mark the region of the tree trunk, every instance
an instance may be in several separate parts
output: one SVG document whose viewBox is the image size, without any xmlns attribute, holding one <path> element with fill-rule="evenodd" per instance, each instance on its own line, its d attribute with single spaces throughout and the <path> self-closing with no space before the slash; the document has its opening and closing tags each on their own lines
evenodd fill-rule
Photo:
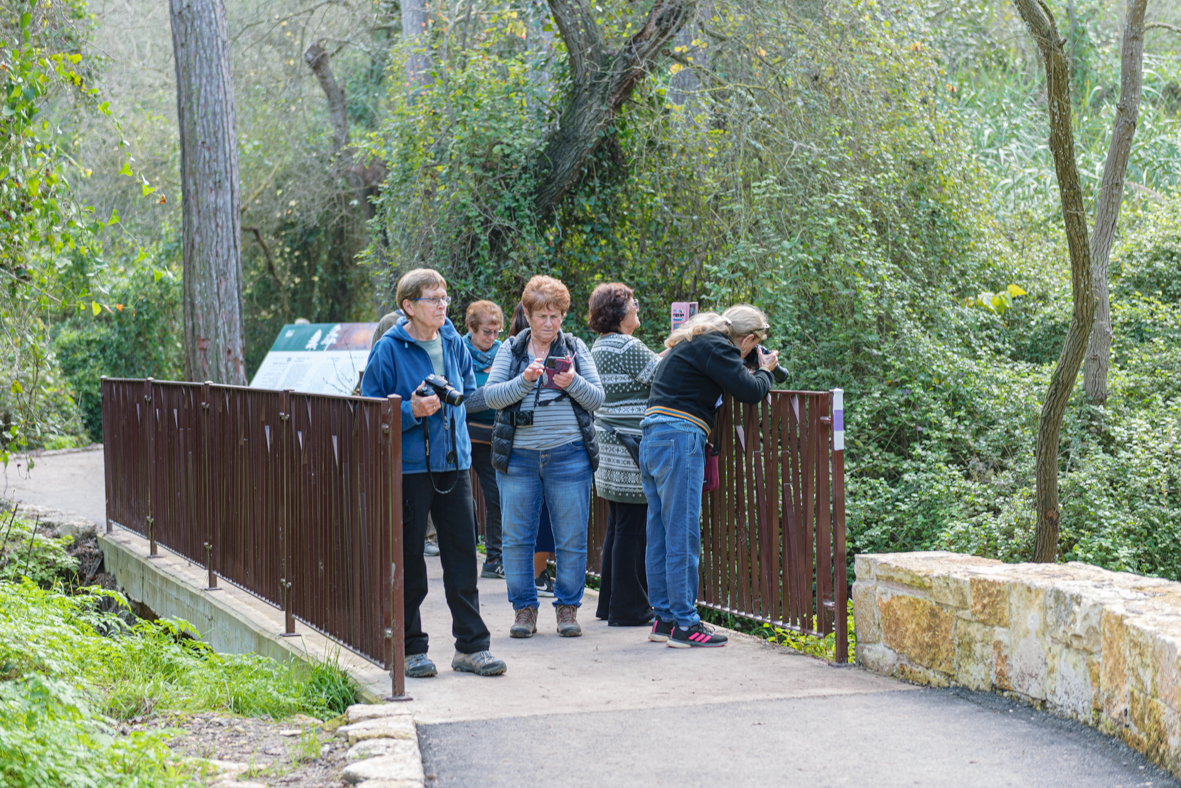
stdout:
<svg viewBox="0 0 1181 788">
<path fill-rule="evenodd" d="M 570 97 L 561 117 L 559 126 L 550 133 L 537 162 L 538 179 L 534 194 L 534 206 L 540 216 L 547 216 L 581 177 L 583 165 L 602 143 L 607 129 L 636 85 L 646 76 L 649 65 L 691 16 L 698 0 L 656 0 L 643 26 L 618 52 L 609 53 L 594 16 L 583 0 L 548 0 L 553 17 L 566 47 L 573 84 Z"/>
<path fill-rule="evenodd" d="M 1095 404 L 1103 404 L 1108 398 L 1107 377 L 1109 368 L 1112 335 L 1108 275 L 1109 259 L 1122 202 L 1125 175 L 1136 128 L 1141 99 L 1146 0 L 1128 0 L 1121 54 L 1121 92 L 1097 205 L 1095 222 L 1091 238 L 1092 271 L 1097 302 L 1096 316 L 1084 365 L 1084 386 L 1088 399 Z"/>
<path fill-rule="evenodd" d="M 407 88 L 410 95 L 414 96 L 425 86 L 430 83 L 431 60 L 428 51 L 427 29 L 429 18 L 427 7 L 427 0 L 402 0 L 401 7 L 403 37 L 409 49 L 406 64 Z"/>
<path fill-rule="evenodd" d="M 1060 526 L 1058 486 L 1058 459 L 1062 419 L 1086 351 L 1096 308 L 1084 203 L 1074 150 L 1070 97 L 1070 73 L 1061 38 L 1049 8 L 1041 1 L 1036 6 L 1032 0 L 1013 0 L 1044 57 L 1047 81 L 1047 98 L 1050 132 L 1049 143 L 1054 159 L 1071 262 L 1073 313 L 1064 347 L 1054 369 L 1041 414 L 1038 431 L 1035 469 L 1037 518 L 1033 561 L 1052 562 L 1056 560 Z"/>
<path fill-rule="evenodd" d="M 228 54 L 226 17 L 223 0 L 169 0 L 177 81 L 177 102 L 181 152 L 185 374 L 189 380 L 245 385 L 246 381 L 243 326 L 239 174 L 233 90 Z"/>
</svg>

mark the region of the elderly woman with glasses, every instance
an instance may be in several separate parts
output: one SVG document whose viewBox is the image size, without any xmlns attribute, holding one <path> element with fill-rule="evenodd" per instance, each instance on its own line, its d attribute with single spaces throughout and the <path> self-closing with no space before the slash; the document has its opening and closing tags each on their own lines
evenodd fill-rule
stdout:
<svg viewBox="0 0 1181 788">
<path fill-rule="evenodd" d="M 645 626 L 652 622 L 652 610 L 648 602 L 645 562 L 647 507 L 637 462 L 642 420 L 660 357 L 632 334 L 640 327 L 639 304 L 630 288 L 618 282 L 598 285 L 588 300 L 588 327 L 600 335 L 590 349 L 606 391 L 604 405 L 595 413 L 601 462 L 595 476 L 595 493 L 608 501 L 609 514 L 602 555 L 601 582 L 596 617 L 607 620 L 609 626 Z"/>
<path fill-rule="evenodd" d="M 486 554 L 481 573 L 482 577 L 503 579 L 504 575 L 501 557 L 501 514 L 500 497 L 491 457 L 491 443 L 494 411 L 488 408 L 484 399 L 484 388 L 501 343 L 499 337 L 503 333 L 504 315 L 499 306 L 492 301 L 480 300 L 469 305 L 464 319 L 469 332 L 462 339 L 472 359 L 477 390 L 464 401 L 467 408 L 467 427 L 472 443 L 472 467 L 480 481 L 480 485 L 485 504 L 485 542 Z"/>
<path fill-rule="evenodd" d="M 395 296 L 401 311 L 394 323 L 372 346 L 362 381 L 362 395 L 369 397 L 401 396 L 403 543 L 404 611 L 406 675 L 414 679 L 436 676 L 437 668 L 427 654 L 429 640 L 419 611 L 429 589 L 423 552 L 429 514 L 437 527 L 445 597 L 452 614 L 456 651 L 451 668 L 488 677 L 506 672 L 506 664 L 489 653 L 490 635 L 480 613 L 476 567 L 476 530 L 469 472 L 473 446 L 463 425 L 465 409 L 444 403 L 437 394 L 423 385 L 430 375 L 439 376 L 468 396 L 476 389 L 471 357 L 446 313 L 450 301 L 443 276 L 433 269 L 414 269 L 399 279 Z"/>
<path fill-rule="evenodd" d="M 502 551 L 508 596 L 516 615 L 509 634 L 515 638 L 529 638 L 537 631 L 538 597 L 533 570 L 533 556 L 542 502 L 547 506 L 556 545 L 555 603 L 558 635 L 573 638 L 582 634 L 577 618 L 585 584 L 587 537 L 592 476 L 598 464 L 598 448 L 592 414 L 603 403 L 604 393 L 592 355 L 583 341 L 560 330 L 570 305 L 569 291 L 557 278 L 536 275 L 526 284 L 521 300 L 529 327 L 500 346 L 485 388 L 486 403 L 498 410 L 493 431 L 492 452 L 502 506 Z"/>
</svg>

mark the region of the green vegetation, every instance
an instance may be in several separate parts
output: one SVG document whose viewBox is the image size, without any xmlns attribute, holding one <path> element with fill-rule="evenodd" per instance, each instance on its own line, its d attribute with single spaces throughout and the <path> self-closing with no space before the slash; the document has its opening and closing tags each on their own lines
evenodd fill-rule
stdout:
<svg viewBox="0 0 1181 788">
<path fill-rule="evenodd" d="M 702 607 L 697 607 L 703 621 L 763 639 L 775 644 L 785 646 L 806 655 L 832 662 L 836 661 L 836 634 L 832 633 L 822 637 L 808 633 L 803 633 L 775 626 L 769 623 L 761 623 Z M 856 641 L 853 618 L 852 601 L 848 603 L 847 628 L 847 637 L 848 641 L 847 660 L 852 664 L 855 660 Z M 812 627 L 818 626 L 815 615 L 812 620 Z"/>
<path fill-rule="evenodd" d="M 537 152 L 558 125 L 573 82 L 565 44 L 548 14 L 500 0 L 428 26 L 429 80 L 409 95 L 397 7 L 363 0 L 324 4 L 254 0 L 230 11 L 242 172 L 247 359 L 256 364 L 284 321 L 377 319 L 396 275 L 410 266 L 437 265 L 449 279 L 457 316 L 472 298 L 492 298 L 510 309 L 530 274 L 552 273 L 570 285 L 576 303 L 566 327 L 582 332 L 580 305 L 599 281 L 623 280 L 636 288 L 643 310 L 642 338 L 654 345 L 662 338 L 668 301 L 695 300 L 710 308 L 748 300 L 767 310 L 792 388 L 846 389 L 849 547 L 852 552 L 943 548 L 1023 561 L 1032 546 L 1034 432 L 1048 377 L 1070 318 L 1067 256 L 1047 137 L 1042 64 L 1011 3 L 902 0 L 769 3 L 723 0 L 692 19 L 631 93 L 568 195 L 551 210 L 536 209 Z M 180 375 L 181 307 L 177 156 L 168 54 L 141 55 L 136 40 L 167 35 L 167 19 L 145 2 L 94 20 L 80 0 L 49 11 L 31 5 L 0 24 L 12 144 L 0 149 L 0 166 L 23 173 L 2 199 L 45 201 L 44 212 L 5 225 L 0 337 L 5 337 L 0 412 L 3 447 L 64 446 L 101 435 L 97 390 L 100 375 Z M 1181 580 L 1181 464 L 1176 455 L 1181 277 L 1181 37 L 1161 28 L 1146 35 L 1144 93 L 1111 268 L 1114 339 L 1109 400 L 1097 408 L 1076 391 L 1062 430 L 1060 557 Z M 1069 40 L 1079 169 L 1094 199 L 1119 94 L 1120 5 L 1104 0 L 1075 0 L 1070 10 L 1051 4 Z M 341 43 L 330 55 L 335 79 L 345 86 L 352 175 L 342 175 L 324 94 L 301 55 L 311 34 Z M 635 32 L 644 10 L 613 0 L 598 4 L 595 23 L 612 51 Z M 1181 25 L 1181 10 L 1150 8 L 1151 20 Z M 360 195 L 377 197 L 367 225 Z M 110 59 L 88 58 L 91 38 Z"/>
<path fill-rule="evenodd" d="M 166 786 L 190 784 L 193 770 L 169 754 L 167 733 L 118 735 L 118 722 L 155 713 L 212 711 L 278 719 L 301 713 L 323 718 L 336 716 L 357 699 L 356 685 L 334 661 L 307 664 L 296 661 L 284 664 L 256 655 L 219 655 L 197 639 L 200 634 L 184 621 L 144 621 L 130 615 L 126 602 L 118 593 L 85 587 L 70 595 L 64 585 L 78 569 L 64 548 L 70 540 L 33 537 L 33 524 L 6 517 L 0 562 L 0 782 L 13 788 L 63 786 Z"/>
</svg>

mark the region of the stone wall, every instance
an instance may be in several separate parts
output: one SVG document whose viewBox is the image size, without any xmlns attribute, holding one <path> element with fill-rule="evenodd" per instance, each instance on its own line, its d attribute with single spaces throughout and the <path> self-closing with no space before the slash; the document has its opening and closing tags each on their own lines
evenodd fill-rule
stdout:
<svg viewBox="0 0 1181 788">
<path fill-rule="evenodd" d="M 1179 660 L 1181 653 L 1181 584 L 1082 565 L 1010 564 L 946 552 L 857 555 L 853 595 L 857 661 L 871 670 L 915 683 L 999 692 L 1077 720 L 1119 737 L 1174 774 L 1181 777 L 1181 714 Z"/>
</svg>

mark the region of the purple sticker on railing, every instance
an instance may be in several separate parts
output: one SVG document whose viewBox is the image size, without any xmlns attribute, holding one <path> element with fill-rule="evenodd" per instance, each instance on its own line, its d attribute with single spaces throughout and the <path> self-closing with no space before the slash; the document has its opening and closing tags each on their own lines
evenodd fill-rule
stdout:
<svg viewBox="0 0 1181 788">
<path fill-rule="evenodd" d="M 844 410 L 835 410 L 833 417 L 833 428 L 837 431 L 844 431 Z"/>
</svg>

